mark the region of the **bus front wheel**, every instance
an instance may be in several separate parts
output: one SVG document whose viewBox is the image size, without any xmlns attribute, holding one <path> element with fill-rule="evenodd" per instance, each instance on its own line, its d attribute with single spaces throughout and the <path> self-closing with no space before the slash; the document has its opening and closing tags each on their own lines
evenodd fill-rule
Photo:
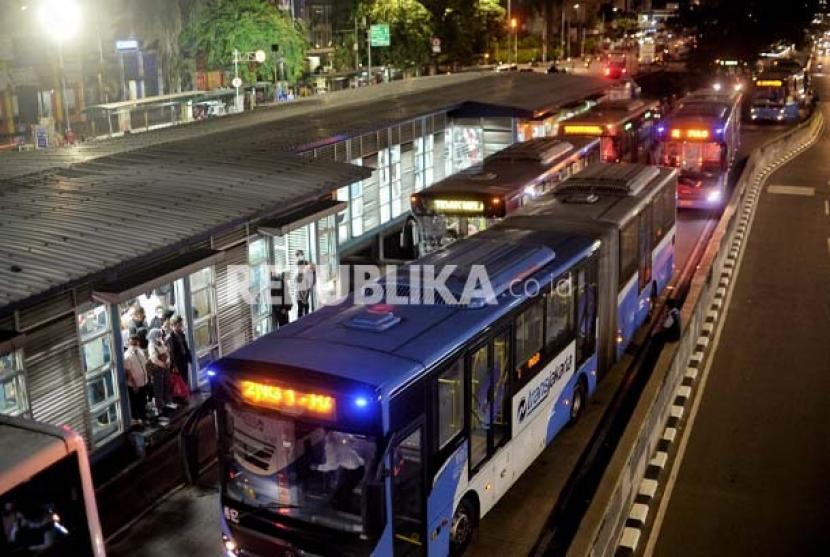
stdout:
<svg viewBox="0 0 830 557">
<path fill-rule="evenodd" d="M 452 527 L 450 534 L 451 550 L 451 555 L 460 555 L 469 544 L 477 526 L 478 518 L 475 505 L 470 497 L 465 497 L 459 504 L 453 516 Z"/>
</svg>

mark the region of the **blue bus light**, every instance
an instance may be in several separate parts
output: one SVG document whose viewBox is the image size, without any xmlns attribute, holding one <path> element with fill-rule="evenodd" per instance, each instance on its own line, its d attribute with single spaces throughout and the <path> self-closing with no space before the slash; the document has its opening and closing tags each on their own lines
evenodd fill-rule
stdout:
<svg viewBox="0 0 830 557">
<path fill-rule="evenodd" d="M 206 369 L 206 375 L 209 377 L 214 377 L 217 375 L 216 371 L 212 369 L 208 369 L 207 371 Z"/>
<path fill-rule="evenodd" d="M 724 128 L 720 127 L 722 128 L 717 128 L 715 131 L 716 135 L 722 135 L 724 131 Z"/>
<path fill-rule="evenodd" d="M 369 403 L 369 399 L 367 397 L 363 396 L 357 396 L 354 400 L 354 405 L 358 408 L 365 408 L 367 407 Z"/>
</svg>

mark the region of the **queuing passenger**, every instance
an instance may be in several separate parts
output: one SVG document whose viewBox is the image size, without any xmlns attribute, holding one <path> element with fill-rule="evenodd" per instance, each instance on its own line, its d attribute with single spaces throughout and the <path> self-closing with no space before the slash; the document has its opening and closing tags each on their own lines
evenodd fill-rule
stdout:
<svg viewBox="0 0 830 557">
<path fill-rule="evenodd" d="M 180 375 L 186 385 L 190 388 L 189 381 L 189 373 L 192 356 L 184 330 L 184 320 L 180 315 L 176 315 L 171 318 L 171 334 L 167 341 L 172 369 L 172 373 L 176 373 Z"/>
<path fill-rule="evenodd" d="M 149 330 L 156 329 L 161 329 L 164 319 L 165 310 L 164 306 L 160 305 L 155 308 L 155 315 L 150 322 L 149 326 Z"/>
<path fill-rule="evenodd" d="M 276 329 L 289 323 L 289 313 L 293 306 L 293 302 L 288 288 L 286 288 L 288 279 L 286 273 L 282 272 L 277 275 L 272 275 L 271 280 L 272 285 L 271 294 L 271 303 L 273 307 L 272 316 L 272 329 Z"/>
<path fill-rule="evenodd" d="M 133 316 L 130 322 L 129 331 L 131 337 L 135 335 L 139 337 L 140 348 L 146 351 L 148 346 L 147 335 L 149 328 L 146 322 L 144 309 L 137 305 L 134 309 Z"/>
<path fill-rule="evenodd" d="M 163 339 L 163 332 L 160 328 L 155 328 L 150 330 L 148 334 L 149 350 L 149 361 L 147 364 L 147 369 L 152 381 L 153 392 L 157 409 L 161 412 L 165 406 L 172 408 L 176 408 L 172 401 L 169 351 Z"/>
<path fill-rule="evenodd" d="M 314 286 L 316 270 L 313 263 L 305 259 L 303 250 L 297 250 L 295 254 L 297 258 L 298 271 L 296 279 L 297 285 L 297 294 L 298 318 L 303 316 L 309 313 L 311 299 L 311 293 Z"/>
<path fill-rule="evenodd" d="M 124 355 L 124 365 L 129 394 L 130 406 L 133 418 L 133 425 L 141 426 L 147 420 L 146 403 L 147 405 L 149 386 L 148 388 L 149 379 L 147 371 L 147 359 L 140 345 L 142 338 L 138 335 L 132 335 L 129 342 L 129 346 Z"/>
</svg>

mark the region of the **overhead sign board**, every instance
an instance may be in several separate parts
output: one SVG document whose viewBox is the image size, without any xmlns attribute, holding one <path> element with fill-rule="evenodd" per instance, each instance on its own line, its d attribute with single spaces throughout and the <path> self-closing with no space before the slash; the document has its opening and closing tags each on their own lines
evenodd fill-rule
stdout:
<svg viewBox="0 0 830 557">
<path fill-rule="evenodd" d="M 140 49 L 140 44 L 139 40 L 135 39 L 129 39 L 125 40 L 116 40 L 115 45 L 117 51 L 131 51 Z"/>
<path fill-rule="evenodd" d="M 376 47 L 387 47 L 391 45 L 389 25 L 387 24 L 375 24 L 370 26 L 370 38 L 371 46 Z"/>
</svg>

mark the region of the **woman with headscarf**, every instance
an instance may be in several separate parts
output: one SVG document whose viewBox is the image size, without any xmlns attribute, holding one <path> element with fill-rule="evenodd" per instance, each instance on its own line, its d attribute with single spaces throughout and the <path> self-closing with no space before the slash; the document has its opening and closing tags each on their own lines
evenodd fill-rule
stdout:
<svg viewBox="0 0 830 557">
<path fill-rule="evenodd" d="M 150 358 L 147 364 L 147 369 L 152 379 L 153 389 L 156 405 L 161 414 L 165 406 L 172 405 L 172 401 L 170 371 L 170 358 L 167 346 L 164 341 L 163 331 L 159 328 L 155 328 L 150 330 L 147 336 L 149 354 Z"/>
</svg>

